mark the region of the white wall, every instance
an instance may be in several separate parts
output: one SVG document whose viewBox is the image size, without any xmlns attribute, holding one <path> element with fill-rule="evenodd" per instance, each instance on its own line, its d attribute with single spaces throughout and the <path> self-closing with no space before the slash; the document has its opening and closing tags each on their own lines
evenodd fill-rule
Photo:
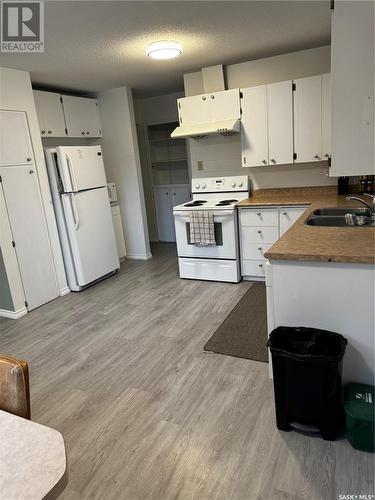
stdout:
<svg viewBox="0 0 375 500">
<path fill-rule="evenodd" d="M 178 115 L 176 102 L 179 98 L 184 96 L 182 92 L 173 93 L 149 98 L 134 98 L 134 105 L 136 120 L 136 124 L 152 125 L 175 122 L 178 122 Z"/>
<path fill-rule="evenodd" d="M 241 168 L 241 154 L 240 135 L 231 137 L 224 137 L 218 136 L 200 140 L 189 140 L 192 175 L 194 177 L 202 177 L 220 175 L 249 175 L 253 189 L 261 189 L 266 188 L 335 185 L 337 180 L 328 176 L 327 162 L 322 162 L 310 164 L 293 164 L 274 167 L 270 166 L 253 168 Z M 252 86 L 325 73 L 330 71 L 330 46 L 316 48 L 248 62 L 226 66 L 224 70 L 226 75 L 227 88 L 244 88 Z M 189 89 L 200 88 L 197 84 L 197 74 L 194 72 L 194 85 Z M 203 161 L 203 170 L 197 171 L 197 161 Z"/>
<path fill-rule="evenodd" d="M 124 233 L 127 250 L 127 258 L 140 259 L 147 259 L 151 258 L 148 234 L 145 204 L 140 163 L 131 88 L 121 87 L 101 93 L 97 96 L 99 101 L 103 134 L 103 138 L 98 141 L 102 146 L 107 178 L 108 182 L 115 182 L 117 187 L 122 217 Z"/>
<path fill-rule="evenodd" d="M 28 72 L 21 71 L 0 67 L 0 108 L 10 110 L 22 111 L 26 112 L 35 160 L 42 199 L 53 256 L 58 283 L 61 292 L 66 292 L 67 286 L 59 239 L 57 229 L 51 196 L 40 133 L 33 95 L 32 90 L 30 76 Z M 3 263 L 7 266 L 6 262 Z"/>
</svg>

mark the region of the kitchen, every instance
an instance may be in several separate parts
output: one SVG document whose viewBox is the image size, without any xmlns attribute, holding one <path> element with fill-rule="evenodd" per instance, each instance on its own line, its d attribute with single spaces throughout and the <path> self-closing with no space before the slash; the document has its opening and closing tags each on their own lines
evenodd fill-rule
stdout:
<svg viewBox="0 0 375 500">
<path fill-rule="evenodd" d="M 50 56 L 59 53 L 58 38 L 47 37 L 45 55 L 0 54 L 0 74 L 2 210 L 1 253 L 0 327 L 4 353 L 30 362 L 32 420 L 58 430 L 65 439 L 70 478 L 62 495 L 86 498 L 122 494 L 127 498 L 170 498 L 178 491 L 195 498 L 333 498 L 345 493 L 373 495 L 373 455 L 356 450 L 343 438 L 333 442 L 295 432 L 284 433 L 277 430 L 266 343 L 268 334 L 280 325 L 314 327 L 342 334 L 348 341 L 343 364 L 343 383 L 374 384 L 373 298 L 374 286 L 374 229 L 364 202 L 345 199 L 371 189 L 374 170 L 373 91 L 373 2 L 199 2 L 204 22 L 226 32 L 231 42 L 208 58 L 188 35 L 195 2 L 182 2 L 186 34 L 151 34 L 124 43 L 124 50 L 139 78 L 118 74 L 117 53 L 90 77 L 87 69 L 68 75 Z M 112 204 L 105 202 L 106 224 L 98 231 L 92 229 L 82 262 L 104 263 L 99 250 L 118 249 L 109 268 L 82 282 L 82 291 L 73 291 L 62 234 L 68 218 L 60 224 L 56 199 L 65 198 L 72 228 L 78 232 L 87 228 L 84 208 L 73 200 L 105 187 L 115 185 Z M 109 37 L 108 25 L 95 32 L 92 21 L 107 13 L 118 36 L 126 22 L 172 16 L 168 2 L 96 2 L 85 27 L 85 57 L 94 59 L 96 39 Z M 236 354 L 204 348 L 242 303 L 240 326 Z M 86 16 L 90 2 L 45 3 L 46 29 L 59 33 L 59 19 Z M 16 220 L 21 193 L 18 179 L 11 178 L 15 170 L 37 180 L 38 210 Z M 80 170 L 78 156 L 93 150 L 105 180 L 71 190 Z M 166 38 L 180 42 L 168 47 L 182 53 L 170 61 L 150 60 L 151 42 Z M 17 113 L 17 127 L 26 118 L 29 137 L 23 150 L 20 133 L 12 131 L 6 113 Z M 50 173 L 58 168 L 64 188 L 55 195 Z M 245 356 L 241 343 L 251 331 L 258 341 Z M 269 21 L 281 31 L 266 30 L 271 49 L 258 37 Z M 72 23 L 70 46 L 79 48 L 82 36 Z M 45 236 L 44 254 L 40 253 L 41 237 L 32 238 L 37 216 L 39 234 Z M 207 235 L 199 232 L 202 214 L 209 218 Z M 27 290 L 38 294 L 39 302 L 28 299 Z M 261 359 L 250 353 L 252 348 L 263 350 Z M 141 3 L 148 5 L 148 12 L 138 10 Z M 77 63 L 71 50 L 67 59 Z M 8 159 L 22 154 L 23 161 Z M 245 29 L 244 17 L 253 29 Z"/>
</svg>

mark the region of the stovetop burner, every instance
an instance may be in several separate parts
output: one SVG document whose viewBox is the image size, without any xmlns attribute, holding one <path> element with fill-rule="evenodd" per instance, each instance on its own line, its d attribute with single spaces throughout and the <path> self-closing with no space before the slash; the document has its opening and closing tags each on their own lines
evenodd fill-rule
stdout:
<svg viewBox="0 0 375 500">
<path fill-rule="evenodd" d="M 184 205 L 184 206 L 188 207 L 192 207 L 201 206 L 205 203 L 206 203 L 206 200 L 197 200 L 190 202 Z"/>
<path fill-rule="evenodd" d="M 230 205 L 239 201 L 236 199 L 230 199 L 228 200 L 223 200 L 216 204 L 216 206 L 225 206 Z"/>
</svg>

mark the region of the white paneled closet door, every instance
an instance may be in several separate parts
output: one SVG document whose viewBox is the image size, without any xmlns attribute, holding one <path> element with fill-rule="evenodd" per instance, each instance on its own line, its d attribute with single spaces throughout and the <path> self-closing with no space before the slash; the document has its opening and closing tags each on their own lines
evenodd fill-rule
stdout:
<svg viewBox="0 0 375 500">
<path fill-rule="evenodd" d="M 268 165 L 268 145 L 267 122 L 267 100 L 266 85 L 253 87 L 244 89 L 243 88 L 241 130 L 242 167 L 252 167 Z"/>
<path fill-rule="evenodd" d="M 27 120 L 25 112 L 13 111 L 8 111 L 0 110 L 0 166 L 21 165 L 31 165 L 33 156 L 32 152 L 32 148 Z"/>
<path fill-rule="evenodd" d="M 269 159 L 269 165 L 289 164 L 293 162 L 293 155 L 294 151 L 293 144 L 293 92 L 292 81 L 286 81 L 267 85 L 267 105 L 268 127 Z"/>
<path fill-rule="evenodd" d="M 31 166 L 16 166 L 0 168 L 1 182 L 12 232 L 19 267 L 28 309 L 31 310 L 55 298 L 59 295 L 53 260 L 42 204 L 37 175 L 35 167 Z"/>
</svg>

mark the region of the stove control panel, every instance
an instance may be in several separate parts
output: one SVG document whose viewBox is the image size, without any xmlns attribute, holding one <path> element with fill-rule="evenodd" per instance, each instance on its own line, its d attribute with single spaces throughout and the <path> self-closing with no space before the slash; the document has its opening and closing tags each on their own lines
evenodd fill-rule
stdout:
<svg viewBox="0 0 375 500">
<path fill-rule="evenodd" d="M 247 176 L 235 176 L 231 177 L 203 178 L 196 179 L 192 179 L 192 193 L 207 192 L 213 193 L 222 192 L 248 192 L 249 188 L 249 181 Z"/>
</svg>

